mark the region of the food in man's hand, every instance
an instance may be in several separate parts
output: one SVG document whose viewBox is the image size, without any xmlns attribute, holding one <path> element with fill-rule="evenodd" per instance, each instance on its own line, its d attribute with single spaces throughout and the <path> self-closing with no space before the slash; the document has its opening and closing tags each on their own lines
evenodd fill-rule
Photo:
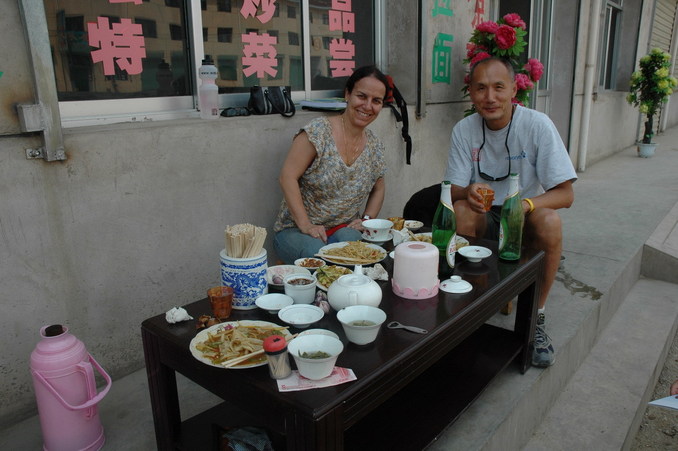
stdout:
<svg viewBox="0 0 678 451">
<path fill-rule="evenodd" d="M 202 353 L 204 357 L 210 360 L 213 364 L 217 365 L 228 360 L 258 351 L 262 349 L 264 339 L 271 335 L 279 335 L 287 327 L 257 326 L 244 326 L 240 325 L 234 326 L 229 324 L 213 332 L 207 332 L 208 336 L 206 340 L 197 344 L 196 349 Z M 235 366 L 248 365 L 266 360 L 266 354 L 255 356 L 251 359 L 246 360 Z"/>
<path fill-rule="evenodd" d="M 390 220 L 389 221 L 393 222 L 393 229 L 399 231 L 403 229 L 405 220 L 401 217 L 390 217 L 386 219 Z"/>
<path fill-rule="evenodd" d="M 350 269 L 344 267 L 333 265 L 328 265 L 319 268 L 315 274 L 319 284 L 327 288 L 336 280 L 343 275 L 353 273 Z"/>
</svg>

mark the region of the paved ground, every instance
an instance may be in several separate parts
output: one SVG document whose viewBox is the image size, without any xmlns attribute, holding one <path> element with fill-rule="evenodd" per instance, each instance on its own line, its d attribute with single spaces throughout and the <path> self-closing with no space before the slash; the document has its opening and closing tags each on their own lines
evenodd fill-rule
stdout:
<svg viewBox="0 0 678 451">
<path fill-rule="evenodd" d="M 647 406 L 640 428 L 631 447 L 631 451 L 650 450 L 661 450 L 678 449 L 678 411 L 671 410 L 654 406 Z M 662 398 L 668 395 L 669 387 L 674 380 L 678 379 L 678 333 L 672 343 L 653 395 L 652 399 Z"/>
</svg>

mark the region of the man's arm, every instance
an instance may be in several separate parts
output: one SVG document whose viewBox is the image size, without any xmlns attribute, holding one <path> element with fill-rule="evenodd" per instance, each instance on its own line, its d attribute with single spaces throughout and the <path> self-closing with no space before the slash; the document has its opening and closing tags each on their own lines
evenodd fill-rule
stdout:
<svg viewBox="0 0 678 451">
<path fill-rule="evenodd" d="M 574 200 L 574 193 L 571 180 L 568 180 L 557 185 L 553 188 L 538 196 L 531 198 L 535 209 L 540 208 L 548 208 L 556 210 L 562 208 L 569 208 L 572 204 Z M 525 213 L 529 212 L 531 207 L 527 201 L 523 200 L 522 205 Z"/>
</svg>

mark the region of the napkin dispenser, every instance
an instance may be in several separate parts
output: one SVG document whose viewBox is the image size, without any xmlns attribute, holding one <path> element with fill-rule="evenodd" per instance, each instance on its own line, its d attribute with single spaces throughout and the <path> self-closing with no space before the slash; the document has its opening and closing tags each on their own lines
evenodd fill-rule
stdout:
<svg viewBox="0 0 678 451">
<path fill-rule="evenodd" d="M 400 244 L 396 247 L 394 257 L 394 266 L 392 282 L 393 292 L 398 296 L 409 299 L 427 299 L 437 295 L 439 288 L 438 270 L 439 254 L 438 248 L 429 243 L 417 241 L 408 241 Z"/>
</svg>

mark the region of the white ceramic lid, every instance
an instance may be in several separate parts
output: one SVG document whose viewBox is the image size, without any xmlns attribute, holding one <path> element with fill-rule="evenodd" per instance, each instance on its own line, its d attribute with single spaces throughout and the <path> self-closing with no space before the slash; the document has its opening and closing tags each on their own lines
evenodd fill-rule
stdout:
<svg viewBox="0 0 678 451">
<path fill-rule="evenodd" d="M 470 283 L 462 279 L 461 276 L 456 275 L 440 283 L 440 288 L 441 290 L 449 293 L 458 294 L 466 293 L 471 291 L 473 287 Z"/>
</svg>

